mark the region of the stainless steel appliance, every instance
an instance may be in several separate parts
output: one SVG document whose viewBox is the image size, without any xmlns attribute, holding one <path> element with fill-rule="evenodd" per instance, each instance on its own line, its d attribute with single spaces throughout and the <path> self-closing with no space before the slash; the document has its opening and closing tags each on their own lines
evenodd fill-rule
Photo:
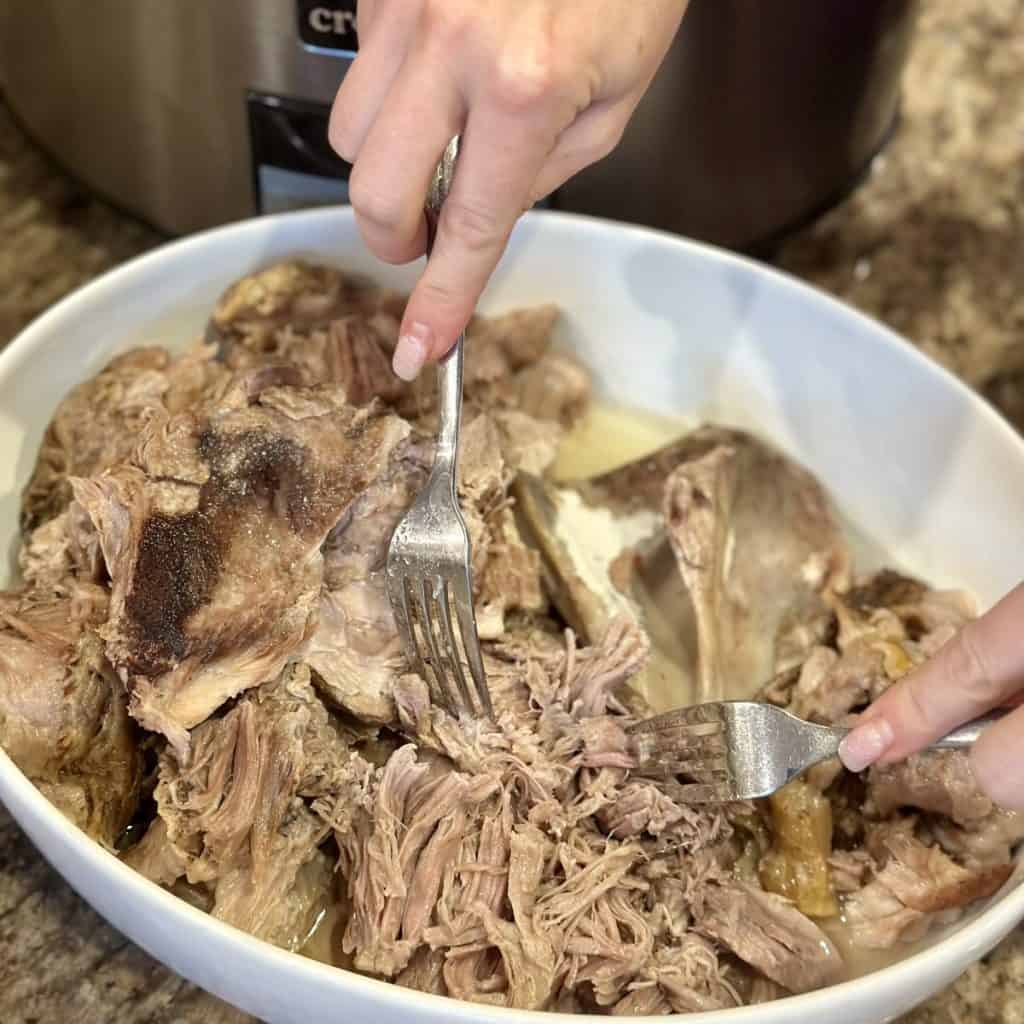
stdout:
<svg viewBox="0 0 1024 1024">
<path fill-rule="evenodd" d="M 86 5 L 60 0 L 4 0 L 0 5 L 0 83 L 17 118 L 56 159 L 98 192 L 171 233 L 190 231 L 261 212 L 346 199 L 346 165 L 330 151 L 324 135 L 329 104 L 356 50 L 353 0 L 92 0 Z M 854 185 L 888 136 L 897 116 L 900 78 L 918 2 L 912 0 L 692 0 L 683 28 L 616 153 L 571 181 L 551 201 L 560 208 L 648 224 L 738 248 L 752 248 L 777 237 L 830 206 Z"/>
</svg>

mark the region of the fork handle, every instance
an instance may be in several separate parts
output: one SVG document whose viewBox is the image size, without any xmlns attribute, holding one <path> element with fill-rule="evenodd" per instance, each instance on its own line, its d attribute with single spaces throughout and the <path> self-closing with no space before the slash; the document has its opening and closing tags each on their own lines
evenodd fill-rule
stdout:
<svg viewBox="0 0 1024 1024">
<path fill-rule="evenodd" d="M 961 749 L 970 748 L 987 728 L 1007 715 L 1011 709 L 999 709 L 974 719 L 955 729 L 926 747 L 925 750 Z M 821 747 L 813 753 L 823 755 L 820 759 L 824 760 L 837 754 L 839 745 L 851 729 L 842 727 L 825 727 L 831 735 L 830 743 L 834 745 L 834 749 L 827 753 Z"/>
<path fill-rule="evenodd" d="M 440 396 L 439 415 L 439 428 L 435 458 L 431 475 L 446 477 L 454 494 L 456 465 L 463 390 L 463 353 L 465 332 L 458 336 L 453 348 L 438 362 L 438 380 Z M 436 236 L 441 210 L 450 190 L 457 160 L 460 139 L 457 134 L 448 144 L 436 169 L 429 188 L 425 208 L 427 227 L 427 240 L 426 255 L 429 261 Z"/>
<path fill-rule="evenodd" d="M 930 745 L 927 749 L 962 749 L 971 747 L 980 737 L 986 728 L 1005 717 L 1012 709 L 999 709 L 990 713 L 975 719 L 959 727 Z"/>
<path fill-rule="evenodd" d="M 463 389 L 463 354 L 464 334 L 460 333 L 453 347 L 441 360 L 438 367 L 438 380 L 440 395 L 439 415 L 440 419 L 436 453 L 432 473 L 436 475 L 443 474 L 450 477 L 454 495 L 454 489 Z"/>
</svg>

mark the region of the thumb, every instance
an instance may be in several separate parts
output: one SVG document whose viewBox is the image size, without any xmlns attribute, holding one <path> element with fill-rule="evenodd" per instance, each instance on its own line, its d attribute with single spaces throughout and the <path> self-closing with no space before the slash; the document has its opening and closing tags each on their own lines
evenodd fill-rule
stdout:
<svg viewBox="0 0 1024 1024">
<path fill-rule="evenodd" d="M 873 763 L 900 760 L 923 748 L 965 722 L 1015 698 L 1024 687 L 1024 585 L 1019 586 L 983 616 L 965 625 L 933 658 L 891 687 L 867 710 L 841 745 L 840 756 L 847 768 L 857 772 Z"/>
</svg>

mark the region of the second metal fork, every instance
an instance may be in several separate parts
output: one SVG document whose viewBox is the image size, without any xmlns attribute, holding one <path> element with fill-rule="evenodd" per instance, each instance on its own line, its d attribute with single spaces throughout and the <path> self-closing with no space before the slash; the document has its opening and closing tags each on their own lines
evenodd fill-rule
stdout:
<svg viewBox="0 0 1024 1024">
<path fill-rule="evenodd" d="M 386 574 L 389 599 L 408 658 L 430 687 L 433 701 L 456 715 L 491 716 L 492 710 L 474 612 L 469 535 L 457 500 L 456 479 L 463 382 L 463 357 L 464 335 L 460 335 L 452 350 L 439 364 L 438 375 L 440 392 L 439 429 L 435 456 L 428 483 L 394 531 L 388 550 Z M 429 259 L 441 210 L 453 179 L 459 140 L 456 136 L 446 149 L 429 190 L 426 207 Z"/>
<path fill-rule="evenodd" d="M 637 773 L 670 778 L 673 795 L 686 803 L 716 803 L 768 797 L 809 767 L 836 756 L 848 729 L 816 724 L 801 719 L 777 706 L 753 701 L 712 702 L 674 710 L 634 724 L 629 731 L 638 761 Z M 932 744 L 928 749 L 959 749 L 971 746 L 984 729 L 1006 713 L 997 711 L 968 723 Z"/>
</svg>

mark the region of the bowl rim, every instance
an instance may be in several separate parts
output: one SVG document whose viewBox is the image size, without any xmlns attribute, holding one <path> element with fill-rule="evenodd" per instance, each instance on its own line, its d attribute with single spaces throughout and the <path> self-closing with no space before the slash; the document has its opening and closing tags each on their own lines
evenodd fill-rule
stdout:
<svg viewBox="0 0 1024 1024">
<path fill-rule="evenodd" d="M 570 1024 L 593 1015 L 485 1006 L 403 987 L 291 953 L 216 919 L 143 877 L 83 832 L 50 803 L 0 747 L 0 794 L 22 828 L 15 806 L 36 817 L 45 832 L 60 837 L 61 845 L 83 862 L 92 876 L 105 877 L 142 906 L 164 915 L 166 924 L 198 934 L 231 956 L 288 975 L 298 985 L 311 982 L 333 989 L 340 996 L 358 994 L 384 1011 L 412 1011 L 418 1006 L 454 1020 L 477 1021 L 480 1015 L 527 1024 Z M 652 242 L 686 252 L 691 258 L 730 267 L 789 291 L 806 304 L 853 323 L 872 344 L 898 347 L 919 373 L 928 373 L 1002 436 L 1000 440 L 1018 451 L 1024 466 L 1024 440 L 992 405 L 953 374 L 880 321 L 783 270 L 721 248 L 656 229 L 573 213 L 543 210 L 526 213 L 522 219 L 528 226 L 593 235 L 615 234 L 627 240 Z M 754 1020 L 779 1024 L 803 1014 L 820 1014 L 841 995 L 875 1000 L 916 990 L 944 963 L 969 964 L 997 944 L 1024 916 L 1024 884 L 1018 884 L 994 897 L 989 905 L 934 944 L 885 967 L 832 986 L 766 1003 L 686 1015 L 711 1024 Z M 13 372 L 54 329 L 108 294 L 131 286 L 134 280 L 230 236 L 262 238 L 278 224 L 353 220 L 351 206 L 334 206 L 285 212 L 240 220 L 165 242 L 114 267 L 81 286 L 38 315 L 0 353 L 0 381 Z M 333 262 L 328 253 L 321 253 L 324 262 Z M 653 1022 L 664 1017 L 637 1018 Z M 76 887 L 58 870 L 64 882 Z"/>
</svg>

